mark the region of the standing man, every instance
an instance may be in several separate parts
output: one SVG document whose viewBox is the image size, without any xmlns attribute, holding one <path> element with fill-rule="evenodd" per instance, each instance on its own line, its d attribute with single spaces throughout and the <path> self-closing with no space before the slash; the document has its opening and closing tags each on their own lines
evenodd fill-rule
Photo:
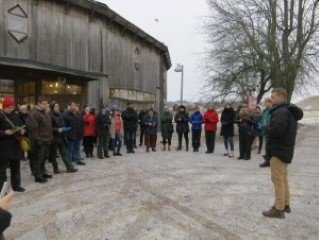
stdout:
<svg viewBox="0 0 319 240">
<path fill-rule="evenodd" d="M 176 131 L 178 134 L 178 146 L 177 150 L 180 151 L 182 148 L 182 140 L 183 134 L 185 139 L 186 145 L 186 151 L 189 151 L 189 140 L 188 136 L 189 130 L 189 114 L 186 110 L 185 106 L 184 105 L 180 105 L 178 108 L 178 112 L 176 114 L 174 118 L 174 120 L 176 123 Z"/>
<path fill-rule="evenodd" d="M 68 147 L 68 157 L 70 161 L 74 162 L 79 165 L 85 165 L 85 164 L 82 160 L 83 160 L 80 153 L 80 147 L 81 141 L 83 137 L 83 123 L 82 116 L 79 111 L 79 108 L 76 102 L 72 101 L 69 106 L 69 110 L 65 111 L 64 117 L 65 127 L 69 127 L 72 129 L 67 133 Z"/>
<path fill-rule="evenodd" d="M 144 120 L 145 115 L 147 114 L 146 111 L 145 112 L 143 108 L 139 113 L 138 116 L 138 122 L 140 126 L 140 139 L 139 146 L 142 146 L 144 141 L 144 133 L 145 129 Z"/>
<path fill-rule="evenodd" d="M 70 130 L 70 128 L 68 128 L 64 127 L 64 123 L 62 113 L 61 115 L 59 104 L 54 101 L 50 103 L 50 106 L 51 110 L 49 114 L 50 115 L 53 133 L 53 139 L 52 143 L 50 147 L 50 154 L 49 159 L 53 166 L 54 172 L 56 174 L 60 173 L 56 159 L 57 155 L 57 151 L 59 151 L 61 157 L 66 167 L 68 173 L 69 173 L 77 172 L 77 169 L 75 169 L 72 163 L 68 158 L 67 149 L 66 151 L 67 140 L 65 134 L 66 132 Z"/>
<path fill-rule="evenodd" d="M 271 178 L 274 186 L 275 194 L 275 202 L 273 207 L 268 211 L 263 212 L 263 216 L 274 218 L 285 218 L 285 212 L 290 213 L 291 211 L 289 204 L 290 204 L 290 197 L 288 181 L 288 170 L 287 172 L 288 165 L 292 160 L 294 151 L 295 141 L 297 133 L 297 121 L 303 118 L 303 113 L 301 109 L 294 105 L 287 102 L 287 93 L 285 89 L 281 88 L 273 88 L 271 95 L 271 99 L 273 107 L 270 111 L 270 121 L 269 125 L 265 127 L 265 130 L 269 139 L 270 161 Z"/>
<path fill-rule="evenodd" d="M 127 103 L 127 108 L 122 114 L 122 118 L 124 122 L 124 130 L 126 139 L 126 143 L 127 153 L 135 153 L 135 151 L 133 149 L 134 145 L 133 147 L 135 136 L 136 128 L 138 120 L 138 116 L 131 103 Z"/>
<path fill-rule="evenodd" d="M 106 108 L 102 107 L 99 114 L 96 119 L 96 132 L 98 145 L 97 150 L 97 154 L 99 159 L 103 159 L 103 153 L 105 158 L 110 158 L 108 151 L 109 147 L 108 146 L 110 135 L 110 133 L 111 119 L 108 111 L 106 111 Z"/>
<path fill-rule="evenodd" d="M 35 177 L 35 182 L 43 183 L 47 182 L 47 178 L 52 178 L 52 175 L 47 174 L 45 167 L 45 162 L 49 157 L 50 144 L 51 144 L 53 137 L 52 132 L 52 128 L 51 119 L 48 113 L 49 109 L 49 104 L 47 98 L 43 96 L 39 96 L 37 100 L 37 104 L 34 109 L 30 112 L 29 119 L 29 133 L 31 144 L 33 149 L 34 157 L 29 161 L 34 161 L 32 165 L 34 169 L 33 168 L 33 172 Z"/>
<path fill-rule="evenodd" d="M 26 134 L 24 129 L 15 132 L 14 128 L 17 127 L 22 126 L 22 122 L 19 115 L 15 110 L 15 102 L 13 97 L 9 96 L 3 97 L 2 106 L 3 110 L 1 110 L 0 115 L 0 189 L 2 189 L 3 183 L 7 181 L 7 177 L 6 170 L 9 164 L 11 175 L 11 186 L 14 191 L 23 192 L 26 190 L 21 187 L 20 165 L 20 161 L 22 154 L 22 152 L 19 141 L 20 136 Z"/>
</svg>

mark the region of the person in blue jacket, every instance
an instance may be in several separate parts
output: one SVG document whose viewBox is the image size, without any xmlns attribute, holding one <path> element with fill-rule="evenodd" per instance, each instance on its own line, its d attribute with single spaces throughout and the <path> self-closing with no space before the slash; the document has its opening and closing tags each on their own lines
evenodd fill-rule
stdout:
<svg viewBox="0 0 319 240">
<path fill-rule="evenodd" d="M 203 116 L 201 112 L 200 111 L 200 107 L 196 105 L 194 108 L 194 112 L 192 113 L 190 118 L 189 121 L 191 123 L 192 127 L 191 126 L 192 132 L 192 142 L 193 152 L 197 152 L 199 151 L 201 136 L 202 126 L 203 120 Z"/>
</svg>

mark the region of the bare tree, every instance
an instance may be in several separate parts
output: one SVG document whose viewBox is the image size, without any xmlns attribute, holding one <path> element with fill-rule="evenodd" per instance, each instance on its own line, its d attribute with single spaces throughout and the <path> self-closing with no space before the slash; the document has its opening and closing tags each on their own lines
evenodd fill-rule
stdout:
<svg viewBox="0 0 319 240">
<path fill-rule="evenodd" d="M 212 12 L 205 25 L 205 32 L 211 47 L 207 52 L 205 67 L 209 76 L 205 85 L 205 90 L 210 91 L 214 90 L 213 97 L 224 97 L 228 95 L 234 95 L 242 98 L 252 91 L 256 92 L 258 102 L 262 99 L 263 95 L 273 87 L 284 87 L 288 93 L 289 102 L 293 92 L 296 88 L 305 86 L 312 72 L 318 72 L 318 67 L 313 63 L 318 60 L 319 54 L 319 23 L 318 0 L 206 0 Z"/>
</svg>

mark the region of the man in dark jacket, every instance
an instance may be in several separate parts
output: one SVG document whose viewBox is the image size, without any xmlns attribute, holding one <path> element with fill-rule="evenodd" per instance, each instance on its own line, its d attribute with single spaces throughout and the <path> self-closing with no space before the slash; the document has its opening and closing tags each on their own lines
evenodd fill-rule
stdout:
<svg viewBox="0 0 319 240">
<path fill-rule="evenodd" d="M 50 145 L 53 139 L 52 132 L 52 126 L 50 117 L 48 114 L 49 109 L 49 105 L 48 101 L 45 97 L 41 96 L 37 100 L 37 104 L 34 109 L 30 113 L 28 126 L 30 139 L 32 147 L 31 151 L 34 156 L 30 161 L 33 161 L 33 168 L 32 172 L 34 173 L 35 178 L 35 182 L 43 183 L 47 182 L 47 178 L 52 178 L 52 175 L 47 173 L 45 167 L 45 162 L 47 158 L 48 160 L 49 155 Z"/>
<path fill-rule="evenodd" d="M 140 139 L 139 146 L 142 146 L 144 141 L 143 142 L 145 128 L 144 121 L 143 123 L 145 115 L 147 114 L 146 111 L 145 112 L 143 108 L 139 113 L 138 116 L 138 122 L 140 126 Z"/>
<path fill-rule="evenodd" d="M 274 218 L 285 218 L 285 212 L 290 213 L 290 195 L 287 175 L 288 175 L 287 169 L 292 160 L 294 151 L 295 141 L 297 133 L 297 121 L 303 118 L 303 113 L 301 109 L 294 105 L 287 102 L 287 93 L 285 89 L 281 88 L 276 88 L 272 90 L 271 99 L 273 106 L 270 112 L 270 121 L 269 125 L 265 127 L 269 142 L 268 141 L 269 146 L 271 178 L 274 185 L 275 193 L 275 202 L 273 207 L 268 211 L 263 212 L 263 216 Z"/>
<path fill-rule="evenodd" d="M 174 120 L 176 123 L 176 131 L 178 134 L 178 146 L 177 150 L 181 150 L 182 148 L 182 136 L 184 135 L 185 140 L 186 144 L 186 151 L 190 150 L 189 149 L 189 140 L 188 136 L 189 130 L 189 115 L 187 111 L 186 113 L 186 109 L 184 105 L 180 105 L 176 114 L 174 118 Z"/>
<path fill-rule="evenodd" d="M 124 122 L 124 128 L 126 140 L 126 143 L 127 153 L 135 153 L 133 149 L 133 147 L 135 136 L 135 132 L 138 120 L 138 116 L 131 103 L 127 103 L 127 108 L 122 114 L 122 118 Z"/>
<path fill-rule="evenodd" d="M 3 110 L 0 113 L 0 190 L 2 187 L 4 182 L 7 181 L 7 176 L 6 171 L 8 164 L 11 172 L 11 185 L 14 191 L 22 192 L 26 190 L 21 187 L 20 164 L 20 160 L 22 155 L 22 151 L 20 146 L 19 139 L 25 133 L 24 129 L 17 131 L 13 128 L 23 126 L 19 114 L 15 111 L 15 105 L 14 98 L 10 96 L 11 97 L 4 97 L 2 103 Z"/>
<path fill-rule="evenodd" d="M 110 133 L 109 128 L 111 124 L 111 121 L 109 112 L 103 107 L 102 107 L 98 116 L 97 115 L 96 124 L 97 137 L 98 145 L 97 150 L 99 159 L 103 159 L 103 153 L 105 158 L 110 158 L 108 151 L 108 144 L 110 137 Z"/>
<path fill-rule="evenodd" d="M 81 141 L 83 137 L 83 121 L 81 113 L 79 111 L 79 107 L 77 103 L 73 101 L 72 101 L 69 106 L 69 110 L 67 110 L 64 114 L 64 119 L 65 127 L 69 127 L 72 129 L 67 133 L 68 145 L 68 157 L 71 162 L 76 162 L 76 164 L 81 165 L 85 165 L 85 164 L 82 160 L 83 160 L 80 153 L 80 147 Z"/>
<path fill-rule="evenodd" d="M 69 160 L 66 148 L 67 144 L 67 140 L 65 134 L 66 132 L 72 130 L 69 128 L 65 127 L 62 114 L 61 115 L 59 104 L 57 104 L 54 100 L 50 105 L 51 110 L 49 115 L 50 115 L 52 125 L 53 135 L 53 140 L 51 145 L 50 146 L 50 154 L 49 159 L 53 166 L 54 172 L 56 174 L 60 173 L 56 159 L 57 155 L 57 151 L 60 151 L 59 152 L 69 174 L 70 173 L 77 172 L 77 169 L 75 169 L 71 161 Z"/>
</svg>

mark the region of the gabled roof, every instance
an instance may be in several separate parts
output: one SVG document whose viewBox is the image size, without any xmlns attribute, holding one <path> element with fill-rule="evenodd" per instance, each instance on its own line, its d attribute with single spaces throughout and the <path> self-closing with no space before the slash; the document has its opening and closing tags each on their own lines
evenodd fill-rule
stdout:
<svg viewBox="0 0 319 240">
<path fill-rule="evenodd" d="M 96 12 L 108 18 L 113 22 L 118 24 L 128 31 L 137 36 L 143 39 L 158 49 L 159 49 L 164 58 L 165 62 L 166 70 L 170 69 L 172 65 L 168 48 L 165 44 L 159 41 L 139 28 L 135 25 L 127 20 L 111 9 L 105 4 L 97 1 L 91 0 L 64 0 L 67 5 L 71 4 L 79 6 L 90 10 L 93 17 Z"/>
</svg>

